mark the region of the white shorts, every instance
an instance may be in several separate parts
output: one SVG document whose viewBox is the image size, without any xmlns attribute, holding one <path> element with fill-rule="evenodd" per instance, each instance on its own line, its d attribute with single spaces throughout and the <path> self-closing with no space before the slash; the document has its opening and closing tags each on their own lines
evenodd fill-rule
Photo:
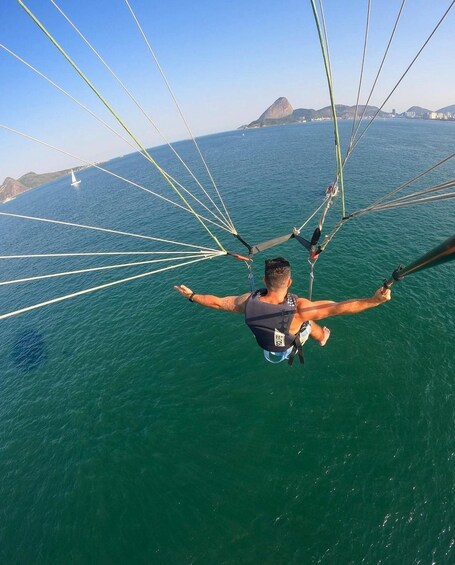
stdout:
<svg viewBox="0 0 455 565">
<path fill-rule="evenodd" d="M 267 350 L 263 350 L 265 359 L 269 362 L 275 364 L 279 363 L 288 359 L 292 351 L 293 347 L 292 345 L 291 347 L 284 351 L 280 352 L 271 352 Z M 310 321 L 308 321 L 303 329 L 300 333 L 301 346 L 304 345 L 310 335 L 312 326 Z"/>
</svg>

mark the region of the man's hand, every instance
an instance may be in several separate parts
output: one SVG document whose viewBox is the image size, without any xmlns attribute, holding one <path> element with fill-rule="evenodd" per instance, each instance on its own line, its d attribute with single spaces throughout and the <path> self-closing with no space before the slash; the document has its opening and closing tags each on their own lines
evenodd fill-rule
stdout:
<svg viewBox="0 0 455 565">
<path fill-rule="evenodd" d="M 374 297 L 377 300 L 378 304 L 386 302 L 391 300 L 391 290 L 387 288 L 381 287 L 375 292 Z"/>
<path fill-rule="evenodd" d="M 184 298 L 189 299 L 193 292 L 192 290 L 184 285 L 174 285 L 174 287 Z"/>
</svg>

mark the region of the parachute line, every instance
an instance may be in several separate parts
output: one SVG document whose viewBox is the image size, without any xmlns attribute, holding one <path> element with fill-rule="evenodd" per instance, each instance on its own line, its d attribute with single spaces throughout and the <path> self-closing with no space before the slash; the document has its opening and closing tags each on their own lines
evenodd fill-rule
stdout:
<svg viewBox="0 0 455 565">
<path fill-rule="evenodd" d="M 232 233 L 228 228 L 223 225 L 219 224 L 197 212 L 194 212 L 186 207 L 141 185 L 108 170 L 93 162 L 88 161 L 81 157 L 73 154 L 30 135 L 0 123 L 0 127 L 10 132 L 35 142 L 71 157 L 87 165 L 95 168 L 118 179 L 123 181 L 130 185 L 138 188 L 160 199 L 189 213 L 200 217 L 205 221 L 210 223 L 230 233 Z M 209 212 L 213 214 L 213 212 L 201 203 Z M 215 216 L 221 223 L 222 220 Z"/>
<path fill-rule="evenodd" d="M 172 98 L 189 134 L 195 146 L 215 190 L 219 198 L 234 233 L 236 233 L 235 228 L 213 177 L 205 159 L 184 115 L 175 95 L 165 74 L 148 40 L 146 35 L 137 18 L 128 0 L 124 0 L 142 36 L 158 69 L 169 92 Z"/>
<path fill-rule="evenodd" d="M 1 43 L 0 47 L 54 87 L 93 117 L 100 123 L 123 141 L 135 151 L 137 151 L 137 147 L 128 139 L 114 129 L 106 122 L 64 89 L 18 55 Z M 220 218 L 209 208 L 187 189 L 176 180 L 172 176 L 168 175 L 170 179 L 186 193 L 211 214 L 220 222 L 225 226 L 226 231 L 232 233 L 232 229 L 225 219 Z M 10 128 L 11 131 L 57 150 L 70 156 L 72 155 L 25 134 L 16 131 Z M 143 189 L 152 194 L 170 202 L 172 201 L 148 189 Z M 185 207 L 175 203 L 174 204 L 192 213 L 192 211 Z M 149 162 L 149 160 L 143 152 L 138 153 Z M 78 157 L 75 157 L 79 160 L 88 164 L 88 162 Z M 106 172 L 104 168 L 98 167 L 101 170 Z M 206 221 L 211 221 L 201 216 Z M 0 124 L 0 127 L 7 127 Z M 93 166 L 97 166 L 96 165 L 89 163 Z"/>
<path fill-rule="evenodd" d="M 43 25 L 23 2 L 22 0 L 17 0 L 19 4 L 32 19 L 46 36 L 59 51 L 105 106 L 135 142 L 141 150 L 147 157 L 150 161 L 159 171 L 168 183 L 184 202 L 189 209 L 192 210 L 196 218 L 217 244 L 223 252 L 225 250 L 223 246 L 200 217 L 196 213 L 183 195 L 179 190 L 172 182 L 169 175 L 162 169 L 128 127 L 125 123 L 96 88 L 90 80 L 83 73 L 72 59 Z"/>
<path fill-rule="evenodd" d="M 81 38 L 110 73 L 122 88 L 151 125 L 152 125 L 162 139 L 172 151 L 177 158 L 217 210 L 231 231 L 233 228 L 225 217 L 224 217 L 222 212 L 210 196 L 180 155 L 166 138 L 147 112 L 144 109 L 132 93 L 99 53 L 77 27 L 58 5 L 54 0 L 50 0 L 55 7 Z"/>
<path fill-rule="evenodd" d="M 329 60 L 328 48 L 324 39 L 323 32 L 321 26 L 317 9 L 315 4 L 315 0 L 311 0 L 312 7 L 319 38 L 326 75 L 332 110 L 334 123 L 334 132 L 336 152 L 337 172 L 337 180 L 339 178 L 341 195 L 342 217 L 345 217 L 345 199 L 344 192 L 343 169 L 341 154 L 340 140 L 338 128 L 338 123 L 335 104 L 333 86 L 331 74 L 331 70 Z"/>
<path fill-rule="evenodd" d="M 455 3 L 455 0 L 452 0 L 449 6 L 440 19 L 415 56 L 391 91 L 388 95 L 384 101 L 375 113 L 351 148 L 351 153 L 366 133 L 382 109 L 391 97 L 411 68 L 427 45 L 450 11 Z"/>
<path fill-rule="evenodd" d="M 449 193 L 445 193 L 441 195 L 437 195 L 418 199 L 387 203 L 378 206 L 368 211 L 371 212 L 380 211 L 384 210 L 397 208 L 407 206 L 426 203 L 431 202 L 450 199 L 455 197 L 455 192 L 451 192 Z"/>
<path fill-rule="evenodd" d="M 396 194 L 437 168 L 445 163 L 455 157 L 455 152 L 440 161 L 430 167 L 424 171 L 385 195 L 366 208 L 362 209 L 350 214 L 349 218 L 357 217 L 366 213 L 373 209 L 383 202 L 388 198 Z"/>
<path fill-rule="evenodd" d="M 380 76 L 391 45 L 405 4 L 407 0 L 402 0 L 402 2 L 390 37 L 380 64 L 374 81 L 366 101 L 360 118 L 358 122 L 353 136 L 352 141 L 354 141 L 361 126 L 362 122 L 364 118 L 370 101 Z M 352 142 L 351 142 L 346 155 L 344 159 L 343 164 L 344 165 L 348 159 L 351 152 Z"/>
<path fill-rule="evenodd" d="M 212 257 L 203 257 L 201 258 L 195 259 L 178 264 L 169 266 L 159 269 L 107 283 L 56 298 L 39 303 L 23 308 L 3 314 L 0 314 L 0 320 L 14 316 L 60 302 L 110 287 L 146 277 L 162 272 L 181 267 L 199 262 L 210 258 Z"/>
<path fill-rule="evenodd" d="M 368 0 L 367 13 L 366 20 L 364 41 L 362 58 L 358 89 L 357 94 L 355 111 L 349 144 L 348 153 L 350 146 L 351 148 L 354 138 L 354 133 L 358 112 L 359 103 L 362 85 L 367 48 L 368 41 L 369 27 L 370 18 L 371 10 L 371 0 Z"/>
<path fill-rule="evenodd" d="M 177 251 L 129 251 L 107 252 L 86 252 L 64 253 L 33 254 L 9 255 L 0 255 L 0 260 L 18 259 L 57 258 L 97 256 L 118 256 L 141 255 L 165 255 L 174 254 L 181 255 L 194 254 L 194 251 L 186 251 L 181 250 Z M 201 254 L 206 252 L 200 251 Z"/>
<path fill-rule="evenodd" d="M 209 251 L 224 255 L 226 253 L 212 249 L 191 244 L 149 236 L 145 235 L 99 227 L 57 220 L 12 213 L 0 212 L 0 216 L 12 217 L 37 221 L 85 229 L 126 236 L 162 242 Z"/>
<path fill-rule="evenodd" d="M 0 281 L 0 286 L 29 282 L 47 279 L 88 273 L 115 269 L 133 267 L 157 263 L 190 259 L 201 257 L 201 255 L 194 254 L 184 256 L 165 258 L 156 259 L 138 262 L 129 263 L 95 267 L 55 273 L 24 278 L 5 281 Z M 204 258 L 212 258 L 218 255 L 215 254 L 206 254 Z"/>
</svg>

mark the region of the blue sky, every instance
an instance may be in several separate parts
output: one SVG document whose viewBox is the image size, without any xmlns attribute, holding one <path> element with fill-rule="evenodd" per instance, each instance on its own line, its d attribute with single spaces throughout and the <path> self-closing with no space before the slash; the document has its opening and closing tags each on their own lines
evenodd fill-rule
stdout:
<svg viewBox="0 0 455 565">
<path fill-rule="evenodd" d="M 294 107 L 319 108 L 329 103 L 321 56 L 309 0 L 260 0 L 221 2 L 205 0 L 190 2 L 179 0 L 130 0 L 195 134 L 200 135 L 233 129 L 256 118 L 279 96 L 286 96 Z M 133 150 L 50 85 L 0 48 L 0 123 L 22 131 L 91 161 L 104 160 Z M 170 141 L 189 137 L 123 0 L 55 0 L 61 9 L 70 17 L 133 92 Z M 0 5 L 0 42 L 29 62 L 118 129 L 106 110 L 15 0 L 3 0 Z M 402 111 L 414 104 L 434 109 L 455 103 L 455 77 L 453 72 L 455 15 L 454 7 L 418 61 L 384 109 Z M 160 145 L 162 141 L 49 0 L 23 0 L 63 46 L 146 146 Z M 367 4 L 366 0 L 327 0 L 324 4 L 329 35 L 336 103 L 355 104 L 358 84 Z M 370 103 L 380 105 L 448 6 L 451 0 L 408 0 L 378 88 Z M 80 164 L 75 160 L 0 129 L 0 183 L 7 176 L 17 177 L 31 170 L 45 172 Z M 374 77 L 402 0 L 373 0 L 369 43 L 363 93 L 367 93 Z"/>
</svg>

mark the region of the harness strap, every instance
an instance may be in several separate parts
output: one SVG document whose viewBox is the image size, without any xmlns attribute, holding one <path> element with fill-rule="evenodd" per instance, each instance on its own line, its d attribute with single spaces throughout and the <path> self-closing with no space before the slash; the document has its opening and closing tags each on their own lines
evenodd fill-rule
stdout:
<svg viewBox="0 0 455 565">
<path fill-rule="evenodd" d="M 247 242 L 237 233 L 234 234 L 235 239 L 236 238 L 247 248 L 250 255 L 251 255 L 252 251 L 252 246 Z"/>
<path fill-rule="evenodd" d="M 295 354 L 298 353 L 300 362 L 302 364 L 304 364 L 304 361 L 303 348 L 301 344 L 297 345 L 294 343 L 292 350 L 288 358 L 288 365 L 292 365 L 294 360 Z"/>
<path fill-rule="evenodd" d="M 288 365 L 292 365 L 295 357 L 296 353 L 298 353 L 299 359 L 301 364 L 304 364 L 304 357 L 303 346 L 301 340 L 301 332 L 308 326 L 308 322 L 306 320 L 301 326 L 292 345 L 292 349 L 290 354 L 288 358 Z"/>
<path fill-rule="evenodd" d="M 272 239 L 252 246 L 251 253 L 252 255 L 270 248 L 285 242 L 294 237 L 294 233 L 290 233 L 283 236 Z"/>
</svg>

